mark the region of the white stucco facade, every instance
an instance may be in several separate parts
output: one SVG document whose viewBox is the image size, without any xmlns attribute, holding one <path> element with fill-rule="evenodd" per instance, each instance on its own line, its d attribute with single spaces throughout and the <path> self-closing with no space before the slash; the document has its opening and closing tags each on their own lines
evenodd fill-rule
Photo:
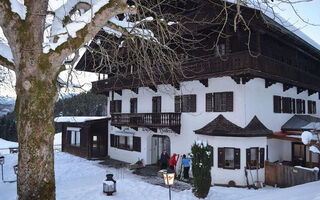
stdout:
<svg viewBox="0 0 320 200">
<path fill-rule="evenodd" d="M 279 141 L 275 139 L 269 140 L 265 137 L 228 137 L 208 136 L 195 134 L 194 131 L 199 129 L 206 125 L 213 120 L 220 114 L 233 123 L 243 128 L 256 116 L 266 127 L 274 132 L 279 132 L 283 124 L 295 114 L 274 113 L 273 108 L 273 95 L 315 101 L 319 104 L 318 93 L 308 96 L 307 90 L 298 94 L 296 86 L 284 92 L 283 87 L 281 83 L 276 83 L 265 89 L 265 80 L 260 78 L 255 78 L 244 84 L 238 84 L 229 77 L 208 78 L 208 87 L 206 87 L 198 81 L 190 81 L 181 83 L 180 91 L 169 85 L 159 85 L 156 92 L 146 87 L 139 88 L 138 95 L 130 90 L 124 89 L 121 96 L 116 93 L 113 95 L 114 100 L 122 100 L 122 113 L 130 113 L 130 98 L 137 98 L 137 107 L 138 113 L 152 113 L 152 97 L 157 96 L 161 96 L 161 113 L 174 112 L 174 95 L 196 94 L 196 112 L 188 113 L 182 113 L 181 118 L 181 133 L 177 134 L 169 130 L 158 129 L 156 133 L 145 128 L 138 128 L 138 131 L 132 129 L 127 127 L 123 127 L 134 133 L 134 136 L 141 137 L 141 152 L 129 151 L 111 147 L 109 142 L 108 146 L 109 150 L 109 156 L 115 159 L 133 163 L 139 159 L 143 159 L 144 164 L 151 164 L 151 156 L 152 146 L 151 139 L 153 135 L 167 135 L 170 139 L 170 153 L 186 154 L 190 153 L 191 146 L 197 139 L 206 140 L 210 145 L 214 147 L 214 165 L 212 171 L 212 184 L 227 184 L 231 179 L 238 185 L 242 186 L 246 185 L 246 181 L 244 173 L 244 168 L 246 164 L 246 149 L 253 147 L 265 148 L 266 151 L 268 146 L 268 156 L 270 161 L 283 160 L 291 159 L 291 143 L 288 141 Z M 213 93 L 216 92 L 233 92 L 233 112 L 206 112 L 205 107 L 206 101 L 205 97 L 206 93 Z M 218 147 L 232 147 L 241 149 L 241 156 L 240 169 L 228 169 L 218 168 Z M 259 176 L 256 175 L 256 170 L 252 170 L 249 179 L 250 183 L 257 180 L 264 181 L 264 168 L 258 171 Z M 109 132 L 109 136 L 119 129 L 110 125 Z M 317 105 L 317 114 L 319 111 L 319 105 Z M 109 102 L 112 96 L 110 91 Z M 264 158 L 267 158 L 267 151 Z"/>
</svg>

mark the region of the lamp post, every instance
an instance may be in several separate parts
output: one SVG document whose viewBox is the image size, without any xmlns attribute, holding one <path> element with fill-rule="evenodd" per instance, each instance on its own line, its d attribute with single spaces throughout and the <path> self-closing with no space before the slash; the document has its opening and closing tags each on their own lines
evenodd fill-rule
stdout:
<svg viewBox="0 0 320 200">
<path fill-rule="evenodd" d="M 168 185 L 169 189 L 169 200 L 171 200 L 171 187 L 174 183 L 175 174 L 173 170 L 169 170 L 163 173 L 163 174 L 165 185 Z"/>
<path fill-rule="evenodd" d="M 108 174 L 105 176 L 108 178 L 104 181 L 103 182 L 103 192 L 107 194 L 109 196 L 113 194 L 115 191 L 116 193 L 116 182 L 113 178 L 113 174 Z"/>
<path fill-rule="evenodd" d="M 4 156 L 0 156 L 0 161 L 1 169 L 2 177 L 2 181 L 4 181 L 3 178 L 3 168 L 4 160 Z"/>
</svg>

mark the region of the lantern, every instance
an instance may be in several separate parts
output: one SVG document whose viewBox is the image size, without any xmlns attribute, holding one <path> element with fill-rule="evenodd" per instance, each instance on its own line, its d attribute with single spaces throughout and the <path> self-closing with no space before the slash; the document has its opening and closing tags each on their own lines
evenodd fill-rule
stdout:
<svg viewBox="0 0 320 200">
<path fill-rule="evenodd" d="M 163 173 L 163 174 L 165 185 L 168 185 L 169 189 L 169 199 L 171 200 L 171 187 L 174 183 L 175 173 L 173 170 L 168 170 L 168 171 Z"/>
<path fill-rule="evenodd" d="M 108 174 L 106 175 L 107 179 L 103 182 L 103 192 L 107 194 L 109 196 L 113 194 L 115 191 L 116 193 L 116 182 L 113 178 L 113 174 Z"/>
</svg>

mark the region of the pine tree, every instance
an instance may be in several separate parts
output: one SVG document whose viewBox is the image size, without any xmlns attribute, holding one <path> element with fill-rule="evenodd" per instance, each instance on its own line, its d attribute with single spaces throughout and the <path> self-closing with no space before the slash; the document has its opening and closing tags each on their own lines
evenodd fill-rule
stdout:
<svg viewBox="0 0 320 200">
<path fill-rule="evenodd" d="M 192 191 L 196 197 L 200 198 L 204 198 L 207 197 L 211 184 L 211 152 L 210 148 L 205 144 L 207 143 L 200 142 L 202 143 L 196 142 L 198 143 L 194 143 L 191 149 L 192 155 L 191 153 L 192 165 L 192 172 L 194 179 L 192 186 Z"/>
</svg>

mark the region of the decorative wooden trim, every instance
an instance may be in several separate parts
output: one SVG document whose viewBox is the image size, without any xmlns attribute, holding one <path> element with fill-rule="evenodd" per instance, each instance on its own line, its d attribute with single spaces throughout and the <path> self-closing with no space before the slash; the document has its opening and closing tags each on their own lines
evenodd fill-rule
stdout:
<svg viewBox="0 0 320 200">
<path fill-rule="evenodd" d="M 265 88 L 267 88 L 276 83 L 275 81 L 269 79 L 265 79 Z"/>
<path fill-rule="evenodd" d="M 301 87 L 297 87 L 297 94 L 299 94 L 307 89 Z"/>
<path fill-rule="evenodd" d="M 150 88 L 150 89 L 156 93 L 157 93 L 157 87 L 153 85 L 148 87 Z"/>
<path fill-rule="evenodd" d="M 242 83 L 241 82 L 241 78 L 238 76 L 231 76 L 232 79 L 238 84 Z"/>
<path fill-rule="evenodd" d="M 308 96 L 310 96 L 316 93 L 317 91 L 309 89 L 308 90 Z"/>
<path fill-rule="evenodd" d="M 206 87 L 208 87 L 208 79 L 202 79 L 198 81 L 201 83 Z"/>
<path fill-rule="evenodd" d="M 139 88 L 132 88 L 131 91 L 137 94 L 138 94 L 139 90 Z"/>
<path fill-rule="evenodd" d="M 122 90 L 115 90 L 115 94 L 116 93 L 121 96 L 122 96 Z"/>
<path fill-rule="evenodd" d="M 294 86 L 289 84 L 283 83 L 283 92 L 284 92 L 293 87 Z"/>
<path fill-rule="evenodd" d="M 242 84 L 245 84 L 254 78 L 253 76 L 247 75 L 245 76 L 244 76 L 240 79 L 242 79 Z"/>
</svg>

